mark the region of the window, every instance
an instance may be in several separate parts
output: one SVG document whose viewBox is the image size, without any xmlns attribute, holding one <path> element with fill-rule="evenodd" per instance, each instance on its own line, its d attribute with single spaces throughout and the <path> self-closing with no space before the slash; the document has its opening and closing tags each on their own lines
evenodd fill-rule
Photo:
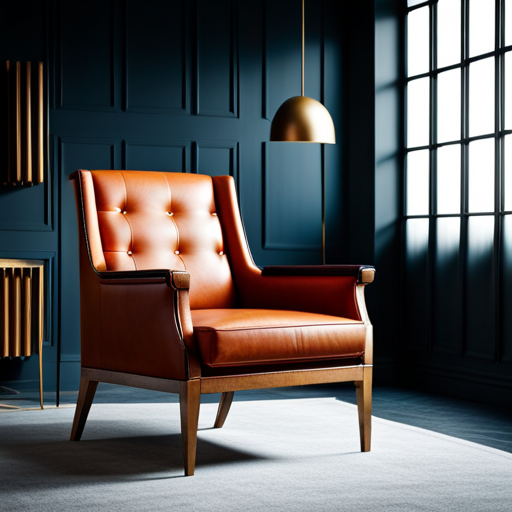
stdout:
<svg viewBox="0 0 512 512">
<path fill-rule="evenodd" d="M 512 360 L 512 315 L 504 313 L 512 309 L 512 295 L 502 283 L 512 284 L 512 0 L 408 0 L 406 20 L 406 108 L 404 198 L 405 273 L 404 280 L 406 332 L 415 332 L 415 338 L 404 341 L 412 349 L 433 354 L 450 353 L 469 358 L 492 361 L 505 357 Z"/>
</svg>

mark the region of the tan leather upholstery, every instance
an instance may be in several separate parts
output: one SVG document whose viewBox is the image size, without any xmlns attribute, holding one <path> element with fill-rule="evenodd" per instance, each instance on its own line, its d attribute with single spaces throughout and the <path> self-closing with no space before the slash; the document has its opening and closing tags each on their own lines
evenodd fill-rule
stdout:
<svg viewBox="0 0 512 512">
<path fill-rule="evenodd" d="M 194 332 L 202 363 L 212 367 L 352 358 L 364 354 L 366 328 L 360 319 L 353 296 L 356 278 L 341 276 L 263 277 L 250 258 L 240 220 L 232 212 L 237 211 L 231 178 L 173 173 L 122 171 L 81 172 L 90 221 L 89 238 L 93 232 L 99 240 L 91 240 L 98 266 L 109 271 L 142 270 L 164 268 L 188 271 L 191 275 L 190 302 Z M 140 345 L 120 347 L 112 342 L 100 345 L 104 360 L 109 361 L 108 368 L 115 370 L 131 367 L 128 360 L 140 350 Z M 142 329 L 141 335 L 155 323 L 150 321 L 130 327 L 123 339 L 131 338 L 128 334 Z M 143 373 L 156 376 L 166 376 L 165 372 L 148 369 Z M 121 315 L 131 306 L 123 300 Z M 235 279 L 234 284 L 229 261 L 234 263 Z M 105 325 L 102 333 L 108 333 L 112 327 Z M 221 219 L 217 212 L 217 202 L 221 205 Z M 144 310 L 133 312 L 137 316 L 144 315 Z M 339 335 L 339 326 L 345 327 Z M 138 362 L 137 371 L 142 371 Z"/>
<path fill-rule="evenodd" d="M 362 322 L 338 317 L 293 311 L 253 309 L 207 309 L 192 311 L 192 319 L 196 337 L 203 363 L 210 367 L 223 366 L 254 365 L 261 364 L 351 358 L 359 357 L 364 353 L 366 329 Z"/>
<path fill-rule="evenodd" d="M 263 277 L 260 270 L 253 262 L 246 239 L 238 207 L 235 189 L 231 177 L 221 176 L 213 178 L 217 208 L 222 221 L 223 232 L 237 289 L 240 308 L 254 308 L 281 309 L 315 312 L 359 320 L 360 316 L 355 298 L 356 277 L 332 276 Z"/>
<path fill-rule="evenodd" d="M 276 267 L 261 270 L 253 262 L 242 225 L 233 178 L 226 176 L 213 177 L 191 174 L 136 171 L 81 171 L 74 174 L 80 231 L 80 269 L 82 380 L 71 439 L 80 439 L 98 380 L 180 393 L 185 472 L 193 475 L 200 393 L 223 392 L 216 426 L 222 426 L 230 406 L 234 390 L 352 380 L 356 382 L 361 428 L 361 449 L 367 451 L 370 445 L 372 330 L 364 302 L 364 286 L 373 280 L 373 268 L 364 266 Z"/>
<path fill-rule="evenodd" d="M 193 276 L 190 293 L 191 308 L 234 307 L 235 296 L 229 263 L 224 252 L 223 236 L 215 205 L 212 181 L 208 176 L 172 173 L 121 171 L 91 171 L 91 175 L 95 198 L 101 245 L 107 270 L 137 270 L 165 268 L 189 271 Z"/>
</svg>

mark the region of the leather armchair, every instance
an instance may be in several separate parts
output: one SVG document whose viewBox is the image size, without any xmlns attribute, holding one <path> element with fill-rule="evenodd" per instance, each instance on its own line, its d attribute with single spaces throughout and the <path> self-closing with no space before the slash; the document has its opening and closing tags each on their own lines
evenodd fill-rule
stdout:
<svg viewBox="0 0 512 512">
<path fill-rule="evenodd" d="M 221 392 L 221 396 L 215 427 L 222 427 L 230 408 L 235 390 L 240 390 L 350 381 L 355 381 L 362 451 L 369 451 L 371 434 L 372 330 L 364 300 L 364 287 L 374 279 L 374 267 L 357 265 L 297 266 L 271 266 L 259 269 L 252 260 L 241 221 L 233 179 L 228 176 L 212 177 L 192 174 L 134 171 L 79 171 L 73 174 L 78 209 L 80 256 L 81 338 L 81 383 L 70 440 L 81 438 L 98 382 L 105 382 L 170 392 L 179 394 L 185 475 L 194 475 L 200 394 Z"/>
</svg>

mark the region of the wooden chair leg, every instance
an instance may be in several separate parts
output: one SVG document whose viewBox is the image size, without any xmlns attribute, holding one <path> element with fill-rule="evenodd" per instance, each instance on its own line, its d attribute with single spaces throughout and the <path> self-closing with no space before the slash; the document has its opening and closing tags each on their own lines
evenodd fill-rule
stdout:
<svg viewBox="0 0 512 512">
<path fill-rule="evenodd" d="M 93 399 L 98 385 L 98 381 L 91 381 L 82 376 L 81 379 L 78 397 L 70 439 L 72 441 L 79 441 L 81 438 Z"/>
<path fill-rule="evenodd" d="M 197 432 L 200 403 L 200 380 L 191 380 L 180 383 L 180 407 L 181 423 L 182 445 L 185 475 L 190 476 L 194 475 L 196 457 L 197 439 Z"/>
<path fill-rule="evenodd" d="M 223 392 L 220 401 L 216 419 L 214 424 L 214 428 L 220 428 L 223 426 L 229 412 L 234 396 L 234 392 Z"/>
<path fill-rule="evenodd" d="M 358 410 L 361 450 L 363 452 L 369 452 L 371 448 L 371 431 L 372 409 L 372 368 L 365 368 L 364 371 L 363 381 L 355 381 L 356 389 L 356 394 Z"/>
</svg>

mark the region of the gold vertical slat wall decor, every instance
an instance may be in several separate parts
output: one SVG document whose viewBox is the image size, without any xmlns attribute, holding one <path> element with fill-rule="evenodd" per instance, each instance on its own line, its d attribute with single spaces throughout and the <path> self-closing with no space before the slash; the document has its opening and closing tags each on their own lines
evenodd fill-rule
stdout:
<svg viewBox="0 0 512 512">
<path fill-rule="evenodd" d="M 47 112 L 43 62 L 34 62 L 4 61 L 3 67 L 4 73 L 2 88 L 3 95 L 0 99 L 3 103 L 1 120 L 4 139 L 4 153 L 0 170 L 0 183 L 6 185 L 30 185 L 42 183 L 48 158 L 47 125 Z"/>
<path fill-rule="evenodd" d="M 2 327 L 0 331 L 0 357 L 29 357 L 36 349 L 41 357 L 43 334 L 43 273 L 44 265 L 43 261 L 21 260 L 0 260 L 0 323 Z"/>
<path fill-rule="evenodd" d="M 39 355 L 39 385 L 40 405 L 43 410 L 43 386 L 42 349 L 44 330 L 44 262 L 39 260 L 0 259 L 0 357 L 30 357 L 36 350 Z"/>
</svg>

